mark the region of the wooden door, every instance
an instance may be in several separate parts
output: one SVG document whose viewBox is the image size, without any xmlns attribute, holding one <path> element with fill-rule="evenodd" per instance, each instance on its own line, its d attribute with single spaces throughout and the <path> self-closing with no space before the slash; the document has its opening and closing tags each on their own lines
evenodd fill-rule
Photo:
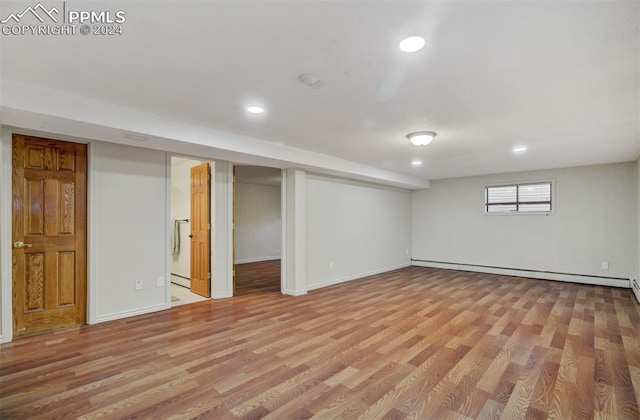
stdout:
<svg viewBox="0 0 640 420">
<path fill-rule="evenodd" d="M 13 329 L 16 336 L 83 323 L 86 319 L 86 187 L 87 145 L 13 134 L 12 190 L 13 200 L 12 223 L 13 256 L 12 260 L 13 294 Z"/>
<path fill-rule="evenodd" d="M 204 163 L 191 168 L 191 261 L 190 288 L 192 292 L 206 297 L 210 297 L 210 281 L 211 277 L 210 262 L 210 169 L 209 163 Z"/>
</svg>

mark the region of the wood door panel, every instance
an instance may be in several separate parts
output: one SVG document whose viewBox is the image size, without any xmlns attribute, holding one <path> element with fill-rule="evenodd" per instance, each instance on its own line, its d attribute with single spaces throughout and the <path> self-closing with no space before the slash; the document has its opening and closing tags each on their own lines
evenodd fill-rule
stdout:
<svg viewBox="0 0 640 420">
<path fill-rule="evenodd" d="M 43 310 L 45 307 L 45 301 L 44 297 L 45 291 L 44 277 L 45 265 L 45 257 L 44 253 L 31 253 L 24 256 L 25 277 L 24 286 L 24 311 L 27 312 L 39 310 Z"/>
<path fill-rule="evenodd" d="M 26 145 L 25 158 L 25 168 L 41 169 L 45 169 L 44 162 L 44 148 L 40 146 L 30 145 Z"/>
<path fill-rule="evenodd" d="M 75 169 L 75 154 L 69 151 L 62 150 L 58 152 L 58 171 L 69 171 L 73 172 Z"/>
<path fill-rule="evenodd" d="M 20 135 L 15 134 L 13 138 L 13 242 L 22 241 L 32 246 L 13 249 L 13 310 L 14 334 L 18 336 L 44 330 L 82 323 L 86 320 L 86 166 L 87 154 L 85 145 Z"/>
<path fill-rule="evenodd" d="M 59 229 L 58 234 L 74 235 L 75 231 L 75 194 L 75 183 L 71 182 L 60 182 L 59 197 L 60 209 L 59 213 L 60 217 Z"/>
<path fill-rule="evenodd" d="M 25 235 L 44 235 L 44 180 L 25 180 L 25 201 L 24 206 L 31 211 L 25 212 L 26 224 Z"/>
<path fill-rule="evenodd" d="M 75 285 L 75 252 L 71 251 L 57 252 L 58 264 L 57 288 L 58 294 L 58 299 L 56 307 L 58 307 L 75 304 L 75 298 L 76 294 Z"/>
</svg>

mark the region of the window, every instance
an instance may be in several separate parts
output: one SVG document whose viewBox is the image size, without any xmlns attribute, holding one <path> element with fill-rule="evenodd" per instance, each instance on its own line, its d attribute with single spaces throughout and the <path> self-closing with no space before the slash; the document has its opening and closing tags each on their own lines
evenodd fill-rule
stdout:
<svg viewBox="0 0 640 420">
<path fill-rule="evenodd" d="M 506 185 L 485 187 L 485 213 L 509 213 L 516 212 L 520 213 L 533 212 L 550 212 L 552 209 L 552 182 L 541 182 L 539 183 L 533 183 L 514 185 Z"/>
</svg>

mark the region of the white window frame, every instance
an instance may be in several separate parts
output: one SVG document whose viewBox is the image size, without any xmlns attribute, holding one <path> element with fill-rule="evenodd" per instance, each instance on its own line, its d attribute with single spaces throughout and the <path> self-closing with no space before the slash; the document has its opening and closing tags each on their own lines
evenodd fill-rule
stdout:
<svg viewBox="0 0 640 420">
<path fill-rule="evenodd" d="M 554 215 L 557 207 L 556 184 L 556 179 L 539 179 L 535 180 L 520 180 L 516 181 L 487 184 L 482 187 L 482 214 L 490 216 L 527 216 Z M 526 211 L 522 212 L 518 211 L 500 212 L 488 212 L 486 209 L 486 192 L 487 188 L 528 185 L 533 184 L 544 184 L 549 183 L 551 187 L 551 211 Z"/>
</svg>

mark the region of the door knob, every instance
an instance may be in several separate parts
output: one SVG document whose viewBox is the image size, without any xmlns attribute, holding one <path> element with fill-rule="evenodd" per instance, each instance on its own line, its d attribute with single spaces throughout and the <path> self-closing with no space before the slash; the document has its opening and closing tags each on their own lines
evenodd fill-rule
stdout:
<svg viewBox="0 0 640 420">
<path fill-rule="evenodd" d="M 34 246 L 31 244 L 25 243 L 21 241 L 18 241 L 13 244 L 13 247 L 17 249 L 22 248 L 28 247 L 27 248 Z"/>
</svg>

